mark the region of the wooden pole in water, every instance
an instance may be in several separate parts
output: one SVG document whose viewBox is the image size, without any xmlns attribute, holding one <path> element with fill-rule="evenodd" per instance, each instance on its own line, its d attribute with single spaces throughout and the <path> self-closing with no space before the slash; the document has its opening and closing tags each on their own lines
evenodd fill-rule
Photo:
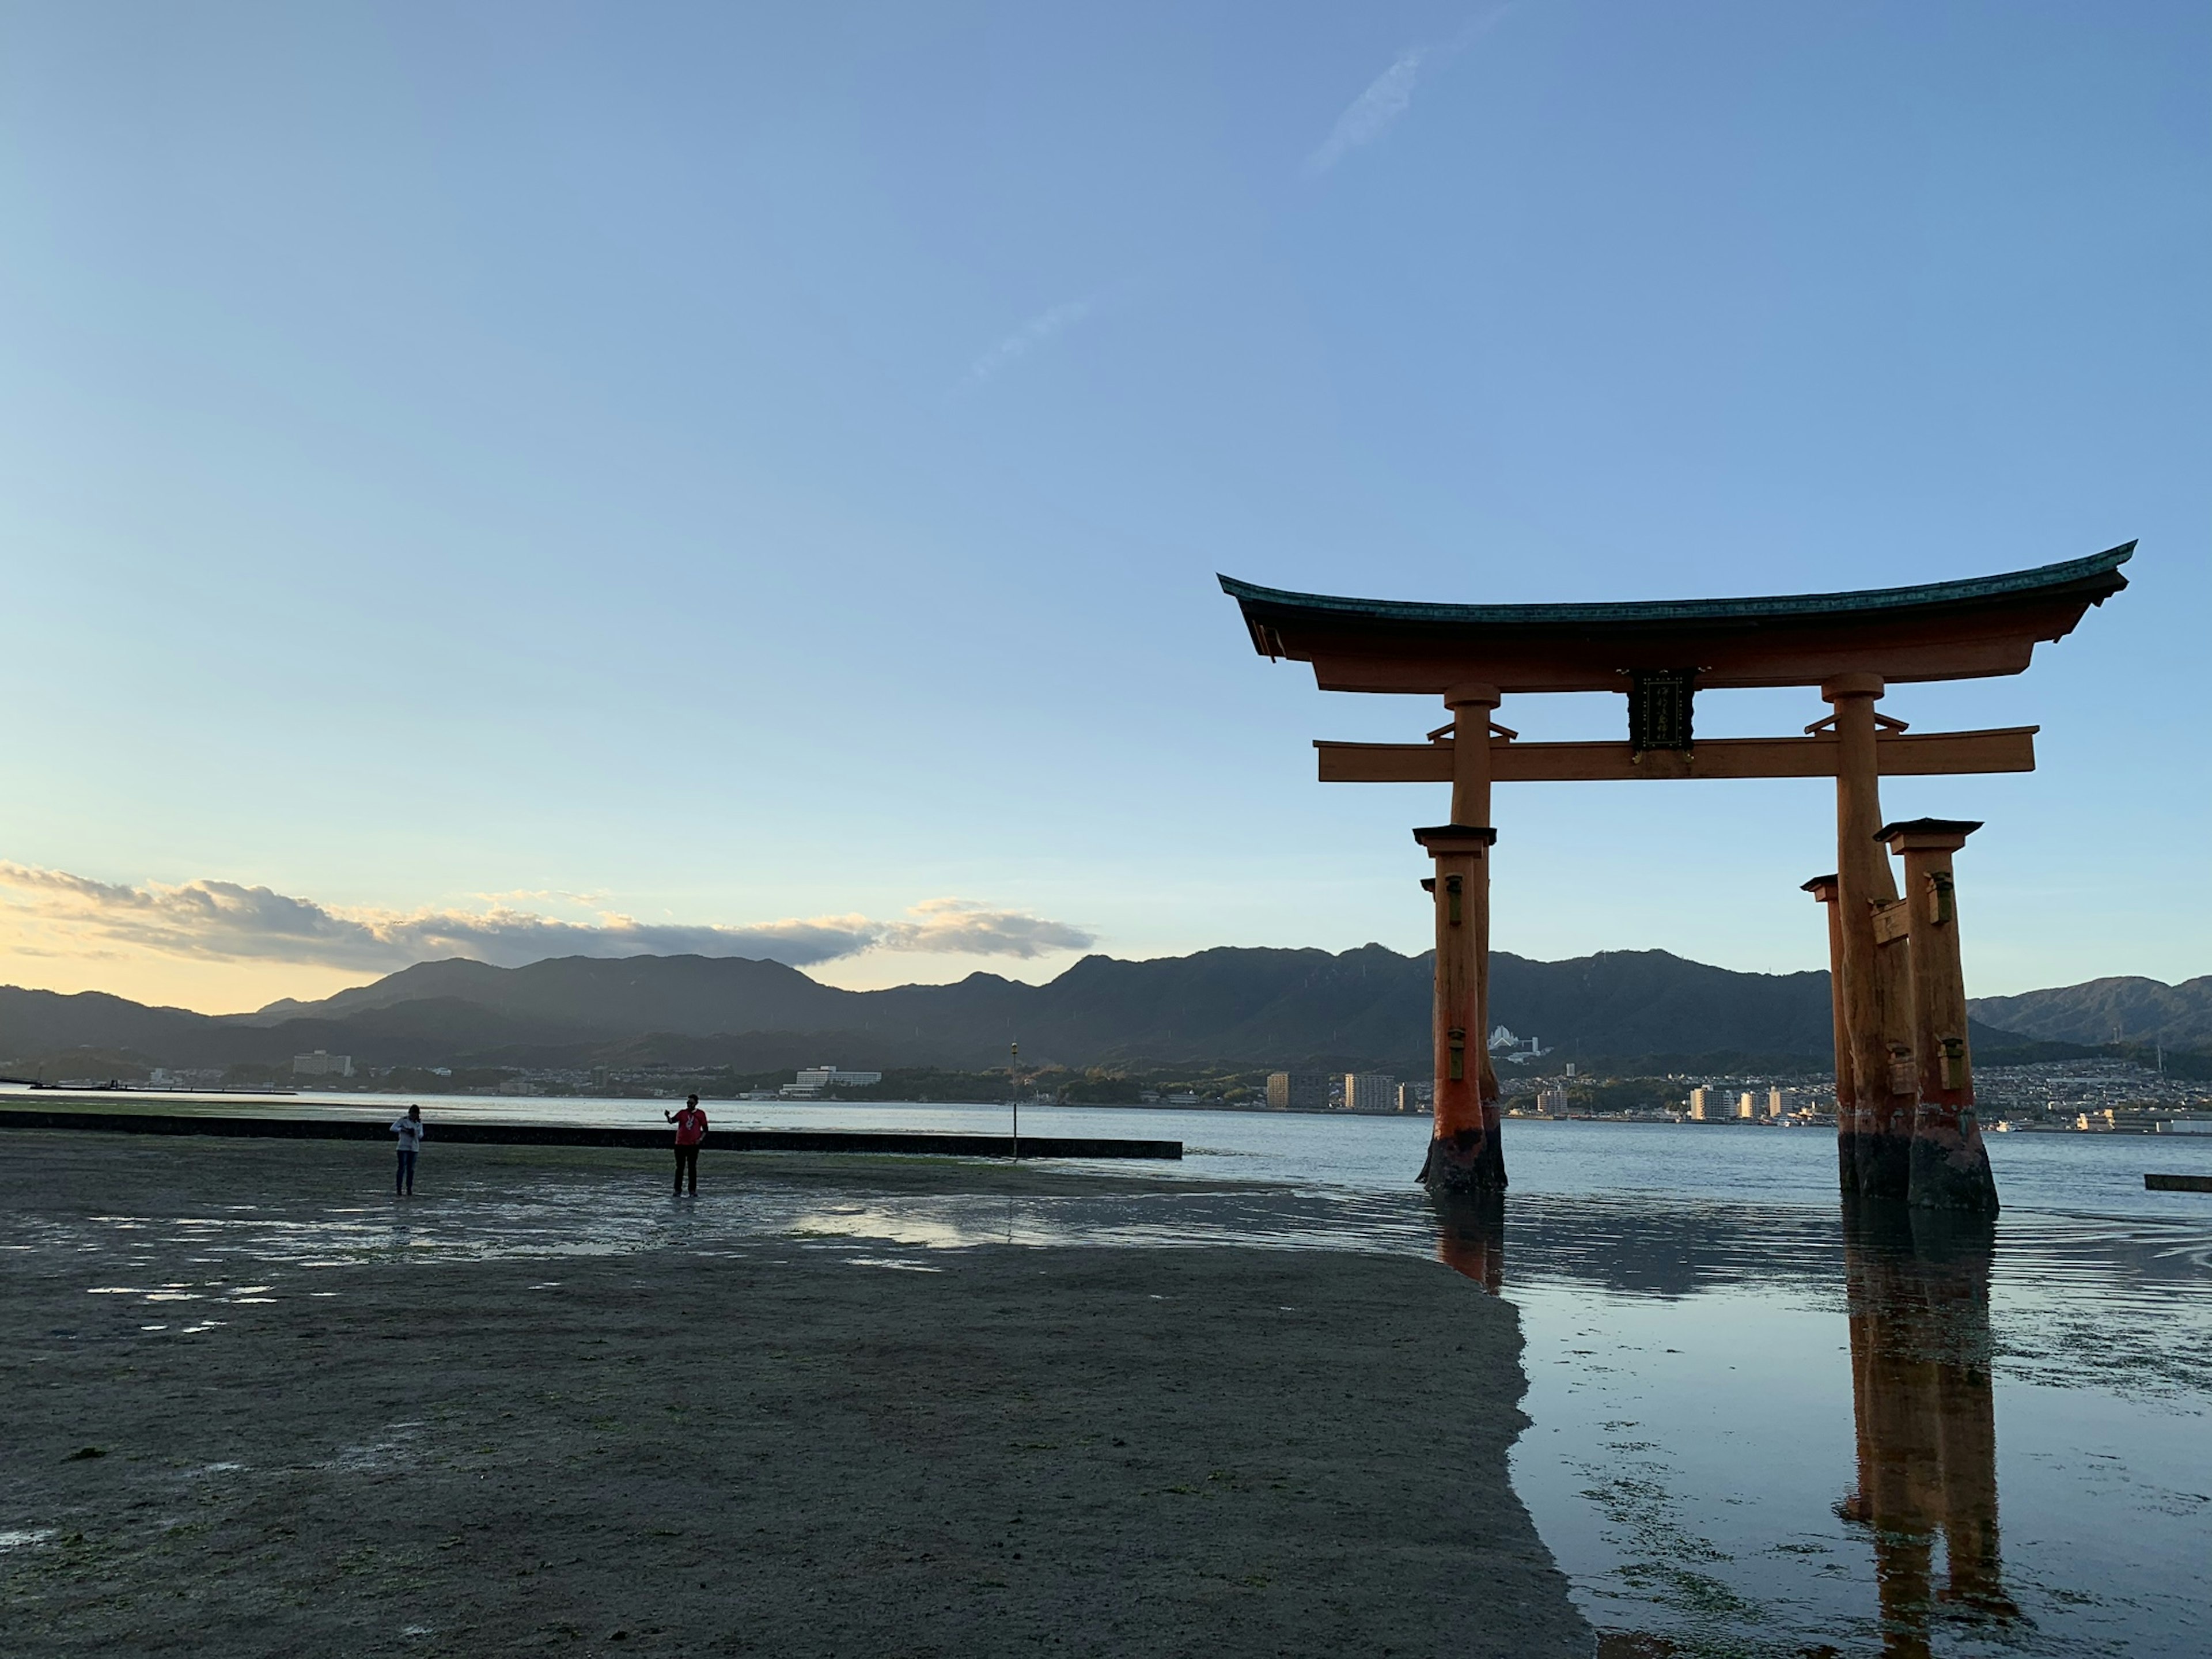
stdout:
<svg viewBox="0 0 2212 1659">
<path fill-rule="evenodd" d="M 1428 884 L 1434 903 L 1436 951 L 1432 1024 L 1435 1102 L 1431 1144 L 1420 1177 L 1433 1191 L 1452 1193 L 1495 1193 L 1507 1185 L 1499 1138 L 1498 1090 L 1486 1048 L 1490 853 L 1497 831 L 1487 824 L 1491 805 L 1490 714 L 1500 701 L 1497 687 L 1469 683 L 1451 687 L 1444 697 L 1454 715 L 1451 823 L 1414 832 L 1434 861 L 1435 875 Z"/>
<path fill-rule="evenodd" d="M 1803 884 L 1803 889 L 1826 907 L 1830 962 L 1832 1036 L 1836 1076 L 1838 1171 L 1841 1191 L 1848 1194 L 1857 1191 L 1857 1152 L 1856 1127 L 1856 1093 L 1853 1082 L 1851 1047 L 1843 991 L 1842 940 L 1838 876 L 1827 874 Z"/>
<path fill-rule="evenodd" d="M 1904 861 L 1910 933 L 1917 1098 L 1910 1154 L 1909 1200 L 1917 1206 L 1993 1214 L 2000 1207 L 1987 1152 L 1974 1111 L 1966 1003 L 1958 934 L 1952 860 L 1978 823 L 1923 818 L 1883 827 L 1879 836 Z"/>
<path fill-rule="evenodd" d="M 1850 1036 L 1854 1099 L 1848 1129 L 1839 1115 L 1839 1136 L 1849 1133 L 1855 1141 L 1856 1189 L 1863 1197 L 1903 1199 L 1908 1195 L 1912 1115 L 1908 965 L 1902 931 L 1888 946 L 1877 935 L 1877 913 L 1895 902 L 1898 895 L 1887 858 L 1876 837 L 1881 824 L 1875 702 L 1884 692 L 1881 676 L 1856 672 L 1824 683 L 1821 694 L 1833 707 L 1838 744 L 1838 921 L 1842 1000 Z"/>
</svg>

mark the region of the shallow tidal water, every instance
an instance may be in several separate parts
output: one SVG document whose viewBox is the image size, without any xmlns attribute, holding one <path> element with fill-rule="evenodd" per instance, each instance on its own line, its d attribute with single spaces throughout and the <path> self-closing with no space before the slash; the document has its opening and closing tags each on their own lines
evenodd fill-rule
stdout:
<svg viewBox="0 0 2212 1659">
<path fill-rule="evenodd" d="M 439 1181 L 438 1118 L 657 1122 L 659 1103 L 434 1102 L 418 1201 L 401 1209 L 371 1196 L 337 1211 L 215 1205 L 185 1222 L 103 1217 L 79 1237 L 12 1239 L 12 1247 L 77 1251 L 93 1291 L 137 1303 L 149 1324 L 211 1334 L 261 1299 L 316 1294 L 317 1268 L 392 1254 L 545 1257 L 646 1249 L 831 1250 L 859 1267 L 930 1272 L 933 1252 L 986 1242 L 1173 1248 L 1225 1243 L 1425 1255 L 1461 1271 L 1519 1306 L 1527 1340 L 1528 1427 L 1514 1454 L 1515 1485 L 1612 1654 L 1972 1654 L 2203 1656 L 2212 1638 L 2212 1196 L 2144 1192 L 2147 1169 L 2212 1173 L 2212 1139 L 2041 1134 L 1991 1138 L 2005 1212 L 1993 1230 L 1841 1210 L 1830 1133 L 1730 1127 L 1507 1122 L 1511 1192 L 1500 1211 L 1440 1216 L 1413 1182 L 1426 1130 L 1419 1121 L 1157 1110 L 1025 1109 L 1024 1133 L 1182 1137 L 1182 1164 L 1096 1167 L 1168 1177 L 1159 1191 L 1012 1198 L 907 1196 L 743 1182 L 742 1164 L 707 1153 L 699 1200 L 674 1205 L 654 1186 L 610 1199 L 605 1182 L 553 1167 L 523 1188 Z M 722 1103 L 719 1126 L 1004 1129 L 1003 1109 Z M 358 1097 L 287 1101 L 276 1110 L 363 1113 Z M 380 1173 L 390 1154 L 337 1143 Z"/>
</svg>

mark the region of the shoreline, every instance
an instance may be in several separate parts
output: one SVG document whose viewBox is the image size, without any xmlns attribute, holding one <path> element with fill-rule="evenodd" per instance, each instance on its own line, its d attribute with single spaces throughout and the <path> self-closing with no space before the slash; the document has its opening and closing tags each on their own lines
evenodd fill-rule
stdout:
<svg viewBox="0 0 2212 1659">
<path fill-rule="evenodd" d="M 1193 1654 L 1588 1654 L 1595 1640 L 1510 1485 L 1506 1455 L 1525 1425 L 1518 1314 L 1460 1275 L 1419 1259 L 1243 1248 L 896 1247 L 869 1240 L 775 1237 L 712 1254 L 683 1247 L 488 1259 L 408 1249 L 328 1265 L 244 1262 L 222 1218 L 398 1217 L 408 1207 L 363 1190 L 389 1159 L 337 1161 L 319 1144 L 114 1139 L 60 1133 L 11 1137 L 24 1199 L 7 1218 L 0 1365 L 14 1409 L 0 1467 L 6 1526 L 47 1535 L 0 1554 L 0 1607 L 43 1654 L 356 1653 Z M 1190 1182 L 905 1159 L 727 1164 L 718 1195 L 780 1185 L 962 1194 L 1190 1189 Z M 634 1183 L 663 1167 L 646 1156 L 453 1146 L 425 1176 Z"/>
</svg>

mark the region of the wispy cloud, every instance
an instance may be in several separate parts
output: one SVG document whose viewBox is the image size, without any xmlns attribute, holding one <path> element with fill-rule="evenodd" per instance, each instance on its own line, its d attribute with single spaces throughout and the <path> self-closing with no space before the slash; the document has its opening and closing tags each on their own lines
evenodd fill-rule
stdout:
<svg viewBox="0 0 2212 1659">
<path fill-rule="evenodd" d="M 1324 141 L 1308 158 L 1307 170 L 1314 174 L 1327 172 L 1353 149 L 1374 142 L 1408 109 L 1428 48 L 1417 46 L 1404 52 L 1380 75 L 1343 112 Z"/>
<path fill-rule="evenodd" d="M 1316 176 L 1330 171 L 1351 152 L 1376 140 L 1405 113 L 1410 106 L 1425 68 L 1440 65 L 1466 49 L 1505 15 L 1510 6 L 1499 6 L 1472 21 L 1443 46 L 1419 46 L 1407 49 L 1365 88 L 1341 113 L 1324 141 L 1307 157 L 1306 170 Z"/>
<path fill-rule="evenodd" d="M 690 954 L 767 958 L 800 967 L 874 951 L 1029 957 L 1091 945 L 1094 935 L 1067 924 L 951 897 L 926 901 L 893 921 L 853 915 L 781 920 L 746 927 L 652 923 L 611 912 L 580 923 L 495 902 L 481 910 L 424 909 L 410 912 L 337 908 L 267 889 L 216 880 L 137 886 L 103 883 L 64 872 L 0 861 L 0 924 L 65 939 L 80 955 L 108 954 L 116 947 L 209 960 L 264 960 L 365 970 L 392 970 L 418 961 L 458 956 L 509 967 L 562 955 Z M 41 950 L 40 940 L 27 938 L 14 947 L 27 954 Z"/>
<path fill-rule="evenodd" d="M 1033 350 L 1091 318 L 1099 307 L 1094 297 L 1060 303 L 1035 315 L 992 344 L 975 360 L 960 383 L 962 389 L 972 388 L 991 379 Z"/>
</svg>

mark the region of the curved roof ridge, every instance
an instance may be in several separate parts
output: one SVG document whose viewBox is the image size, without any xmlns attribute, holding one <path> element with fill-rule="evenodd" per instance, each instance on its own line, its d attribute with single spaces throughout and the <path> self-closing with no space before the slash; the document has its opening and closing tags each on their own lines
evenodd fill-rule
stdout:
<svg viewBox="0 0 2212 1659">
<path fill-rule="evenodd" d="M 1734 621 L 1898 610 L 2061 589 L 2114 572 L 2130 558 L 2137 543 L 2132 540 L 2098 554 L 2021 571 L 1932 584 L 1826 593 L 1701 599 L 1539 604 L 1477 605 L 1364 599 L 1310 593 L 1266 587 L 1217 573 L 1223 591 L 1237 599 L 1319 613 L 1414 623 L 1507 624 Z"/>
</svg>

